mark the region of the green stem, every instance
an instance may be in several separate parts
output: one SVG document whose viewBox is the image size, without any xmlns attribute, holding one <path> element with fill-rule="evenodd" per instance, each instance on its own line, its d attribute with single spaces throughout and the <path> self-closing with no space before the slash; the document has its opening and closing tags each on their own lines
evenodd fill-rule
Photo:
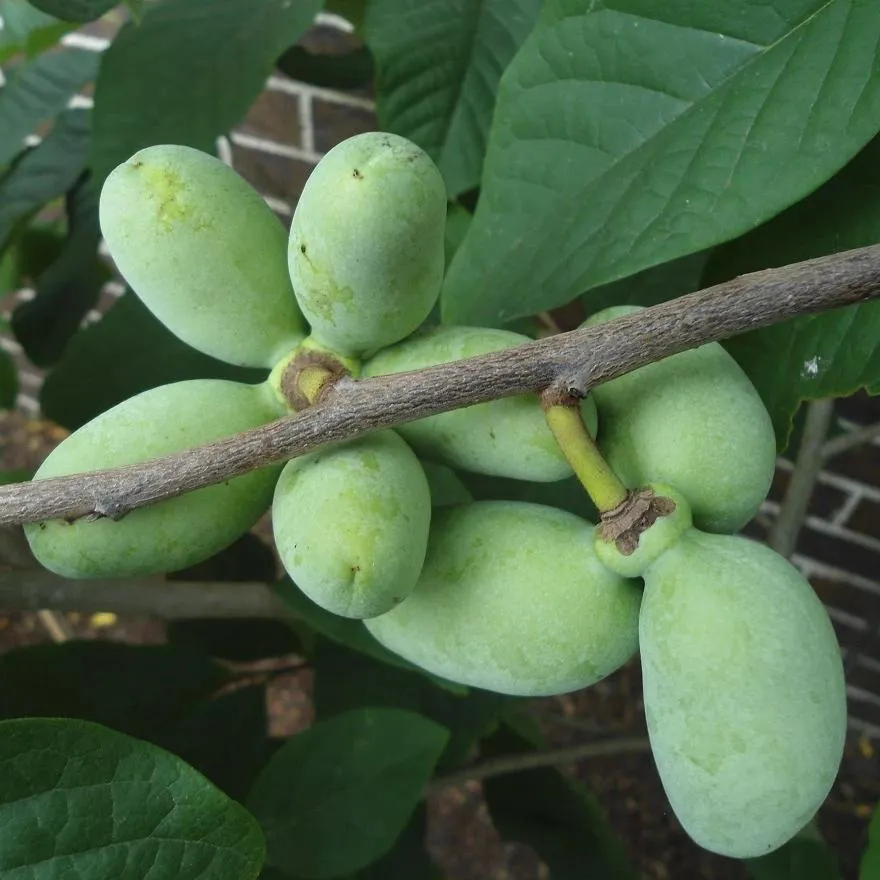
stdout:
<svg viewBox="0 0 880 880">
<path fill-rule="evenodd" d="M 601 514 L 614 509 L 626 500 L 628 491 L 606 462 L 584 423 L 578 401 L 553 403 L 545 407 L 545 416 L 549 427 L 567 460 Z"/>
</svg>

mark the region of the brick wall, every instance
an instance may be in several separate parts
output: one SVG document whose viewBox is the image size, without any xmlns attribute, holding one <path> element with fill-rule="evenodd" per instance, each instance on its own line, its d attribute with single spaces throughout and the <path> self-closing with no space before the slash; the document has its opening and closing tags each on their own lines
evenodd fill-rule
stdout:
<svg viewBox="0 0 880 880">
<path fill-rule="evenodd" d="M 820 478 L 793 561 L 806 573 L 828 608 L 844 649 L 849 688 L 851 728 L 873 738 L 880 738 L 880 447 L 880 440 L 874 440 L 830 460 Z M 243 123 L 218 145 L 221 156 L 256 187 L 285 224 L 310 170 L 325 151 L 348 136 L 377 127 L 371 95 L 367 91 L 337 92 L 320 89 L 273 74 Z M 37 416 L 41 373 L 26 362 L 13 338 L 0 335 L 0 347 L 13 354 L 21 368 L 22 385 L 17 407 L 26 414 Z M 322 15 L 306 41 L 315 51 L 343 51 L 352 40 L 342 19 Z M 880 420 L 880 405 L 863 394 L 837 404 L 842 426 L 848 431 Z M 762 519 L 748 531 L 761 538 L 777 510 L 793 464 L 783 457 L 771 493 L 762 510 Z M 111 35 L 104 23 L 65 38 L 69 44 L 101 52 Z M 124 289 L 116 280 L 106 286 L 97 309 L 86 320 L 96 320 Z M 31 291 L 22 291 L 14 298 L 20 300 L 33 295 Z M 6 316 L 15 302 L 0 303 Z M 88 97 L 78 97 L 77 104 L 89 106 Z"/>
</svg>

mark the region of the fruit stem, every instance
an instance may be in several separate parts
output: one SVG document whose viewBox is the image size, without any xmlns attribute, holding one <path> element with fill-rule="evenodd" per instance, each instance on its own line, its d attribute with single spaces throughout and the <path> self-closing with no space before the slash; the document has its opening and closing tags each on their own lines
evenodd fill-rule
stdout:
<svg viewBox="0 0 880 880">
<path fill-rule="evenodd" d="M 602 456 L 582 417 L 579 400 L 573 397 L 561 400 L 557 397 L 553 402 L 544 401 L 545 416 L 549 427 L 564 455 L 600 513 L 614 510 L 627 499 L 629 492 Z"/>
<path fill-rule="evenodd" d="M 310 405 L 314 404 L 322 390 L 329 380 L 338 378 L 338 374 L 323 366 L 316 364 L 305 367 L 300 370 L 296 380 L 297 388 Z"/>
</svg>

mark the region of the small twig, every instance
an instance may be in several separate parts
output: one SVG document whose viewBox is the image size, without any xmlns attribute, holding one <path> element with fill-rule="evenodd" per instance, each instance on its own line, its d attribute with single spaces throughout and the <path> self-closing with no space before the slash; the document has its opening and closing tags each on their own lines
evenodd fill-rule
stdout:
<svg viewBox="0 0 880 880">
<path fill-rule="evenodd" d="M 67 641 L 72 637 L 73 633 L 72 629 L 67 621 L 62 618 L 52 610 L 44 609 L 37 610 L 37 617 L 41 624 L 47 632 L 53 642 L 58 643 L 63 643 Z"/>
<path fill-rule="evenodd" d="M 648 751 L 651 746 L 647 737 L 609 739 L 541 752 L 532 752 L 495 758 L 435 779 L 429 784 L 428 793 L 433 794 L 447 787 L 461 784 L 473 780 L 481 780 L 496 776 L 549 766 L 561 766 L 596 757 Z"/>
<path fill-rule="evenodd" d="M 880 423 L 861 427 L 826 441 L 821 450 L 821 456 L 824 462 L 852 449 L 867 443 L 880 436 Z"/>
<path fill-rule="evenodd" d="M 790 558 L 796 547 L 797 541 L 807 515 L 808 507 L 823 464 L 822 450 L 833 416 L 834 402 L 831 398 L 809 402 L 807 406 L 807 414 L 797 457 L 787 490 L 767 539 L 767 544 L 785 558 Z"/>
<path fill-rule="evenodd" d="M 880 244 L 755 273 L 595 326 L 536 340 L 511 349 L 410 372 L 362 380 L 340 380 L 322 401 L 298 414 L 213 443 L 135 465 L 0 487 L 0 525 L 96 515 L 119 518 L 132 510 L 272 464 L 282 462 L 322 446 L 360 436 L 365 433 L 507 396 L 554 390 L 584 397 L 594 386 L 681 351 L 798 316 L 867 301 L 880 295 Z"/>
<path fill-rule="evenodd" d="M 213 582 L 167 581 L 156 578 L 124 578 L 117 580 L 72 580 L 59 577 L 45 570 L 21 570 L 17 571 L 0 571 L 0 609 L 37 611 L 49 608 L 57 610 L 89 613 L 107 611 L 129 616 L 145 616 L 169 619 L 204 618 L 269 618 L 290 619 L 295 616 L 281 598 L 275 594 L 267 584 L 255 582 Z"/>
</svg>

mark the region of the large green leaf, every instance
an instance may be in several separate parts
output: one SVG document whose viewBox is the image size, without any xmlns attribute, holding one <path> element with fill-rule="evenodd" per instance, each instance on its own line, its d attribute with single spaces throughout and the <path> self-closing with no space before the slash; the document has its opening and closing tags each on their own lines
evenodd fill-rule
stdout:
<svg viewBox="0 0 880 880">
<path fill-rule="evenodd" d="M 98 54 L 83 50 L 69 48 L 43 55 L 31 61 L 21 62 L 6 72 L 7 81 L 0 91 L 0 165 L 6 164 L 21 150 L 25 138 L 34 132 L 40 124 L 64 109 L 71 96 L 94 77 L 98 67 Z"/>
<path fill-rule="evenodd" d="M 38 278 L 34 298 L 19 305 L 12 314 L 12 328 L 31 361 L 40 366 L 46 366 L 58 360 L 87 313 L 98 301 L 102 284 L 110 277 L 109 269 L 98 257 L 100 234 L 98 215 L 98 198 L 89 175 L 85 174 L 67 195 L 66 208 L 68 227 L 64 244 L 57 258 Z"/>
<path fill-rule="evenodd" d="M 364 27 L 365 38 L 377 61 L 377 109 L 381 128 L 406 136 L 418 144 L 432 156 L 443 174 L 450 198 L 475 186 L 479 180 L 499 80 L 506 67 L 535 24 L 543 0 L 373 0 L 368 5 Z"/>
<path fill-rule="evenodd" d="M 93 170 L 101 182 L 112 169 L 143 147 L 161 143 L 177 143 L 212 152 L 215 139 L 239 122 L 262 89 L 277 57 L 311 25 L 322 4 L 319 0 L 164 0 L 146 5 L 140 24 L 129 23 L 122 29 L 104 55 L 96 86 L 93 152 Z"/>
<path fill-rule="evenodd" d="M 632 305 L 651 306 L 701 289 L 703 274 L 712 251 L 701 251 L 647 269 L 622 279 L 591 289 L 581 299 L 583 305 L 590 315 L 607 307 L 619 305 Z"/>
<path fill-rule="evenodd" d="M 40 144 L 26 151 L 7 174 L 0 179 L 0 250 L 1 252 L 17 221 L 39 209 L 49 202 L 62 196 L 74 187 L 83 169 L 89 142 L 91 111 L 82 109 L 70 109 L 59 116 L 51 132 Z"/>
<path fill-rule="evenodd" d="M 514 840 L 530 845 L 548 866 L 553 880 L 581 880 L 586 877 L 604 880 L 636 880 L 637 875 L 628 863 L 623 846 L 612 830 L 598 803 L 583 785 L 564 776 L 556 768 L 546 767 L 497 776 L 484 781 L 484 791 L 493 823 L 505 840 Z M 485 757 L 495 757 L 526 752 L 542 744 L 537 736 L 523 725 L 514 720 L 484 741 L 482 752 Z"/>
<path fill-rule="evenodd" d="M 127 292 L 97 323 L 76 334 L 48 375 L 41 391 L 41 410 L 46 417 L 72 430 L 118 403 L 142 391 L 171 382 L 194 378 L 222 378 L 254 383 L 265 377 L 265 371 L 235 367 L 198 352 L 179 340 L 159 322 L 133 293 Z"/>
<path fill-rule="evenodd" d="M 264 843 L 258 825 L 248 813 L 180 759 L 156 747 L 89 722 L 57 719 L 23 719 L 0 723 L 0 876 L 6 880 L 59 880 L 63 878 L 87 878 L 91 880 L 143 880 L 148 877 L 182 880 L 247 880 L 258 876 L 264 856 Z"/>
<path fill-rule="evenodd" d="M 725 345 L 748 373 L 772 416 L 780 449 L 786 448 L 793 416 L 803 400 L 848 395 L 865 386 L 872 394 L 880 390 L 880 303 L 872 302 L 784 322 L 728 340 Z M 809 197 L 751 233 L 717 250 L 708 264 L 705 282 L 712 283 L 757 270 L 880 242 L 880 136 L 874 140 L 836 176 Z"/>
<path fill-rule="evenodd" d="M 70 22 L 83 23 L 89 22 L 99 18 L 119 4 L 117 0 L 29 0 L 33 5 L 42 11 L 59 19 Z"/>
<path fill-rule="evenodd" d="M 29 57 L 36 55 L 53 45 L 67 32 L 72 28 L 72 24 L 61 21 L 37 9 L 26 0 L 0 0 L 0 17 L 3 21 L 3 26 L 0 30 L 0 65 L 15 54 L 22 53 Z"/>
<path fill-rule="evenodd" d="M 368 708 L 352 711 L 322 722 L 291 738 L 272 758 L 256 782 L 247 803 L 265 831 L 269 865 L 303 878 L 333 877 L 362 868 L 388 852 L 414 812 L 449 735 L 444 728 L 415 713 L 401 710 Z"/>
<path fill-rule="evenodd" d="M 416 712 L 437 722 L 449 730 L 450 738 L 439 762 L 440 766 L 457 766 L 466 761 L 475 742 L 493 729 L 513 699 L 487 691 L 473 689 L 464 695 L 456 695 L 438 686 L 419 671 L 408 671 L 379 662 L 326 640 L 319 640 L 314 665 L 313 705 L 318 719 L 323 720 L 356 708 L 377 707 L 401 708 Z"/>
<path fill-rule="evenodd" d="M 606 0 L 548 0 L 538 24 L 502 78 L 473 226 L 450 266 L 443 290 L 443 318 L 450 323 L 499 323 L 566 303 L 585 290 L 733 238 L 806 196 L 843 166 L 880 129 L 880 21 L 875 0 L 778 0 L 771 4 L 740 0 Z"/>
</svg>

